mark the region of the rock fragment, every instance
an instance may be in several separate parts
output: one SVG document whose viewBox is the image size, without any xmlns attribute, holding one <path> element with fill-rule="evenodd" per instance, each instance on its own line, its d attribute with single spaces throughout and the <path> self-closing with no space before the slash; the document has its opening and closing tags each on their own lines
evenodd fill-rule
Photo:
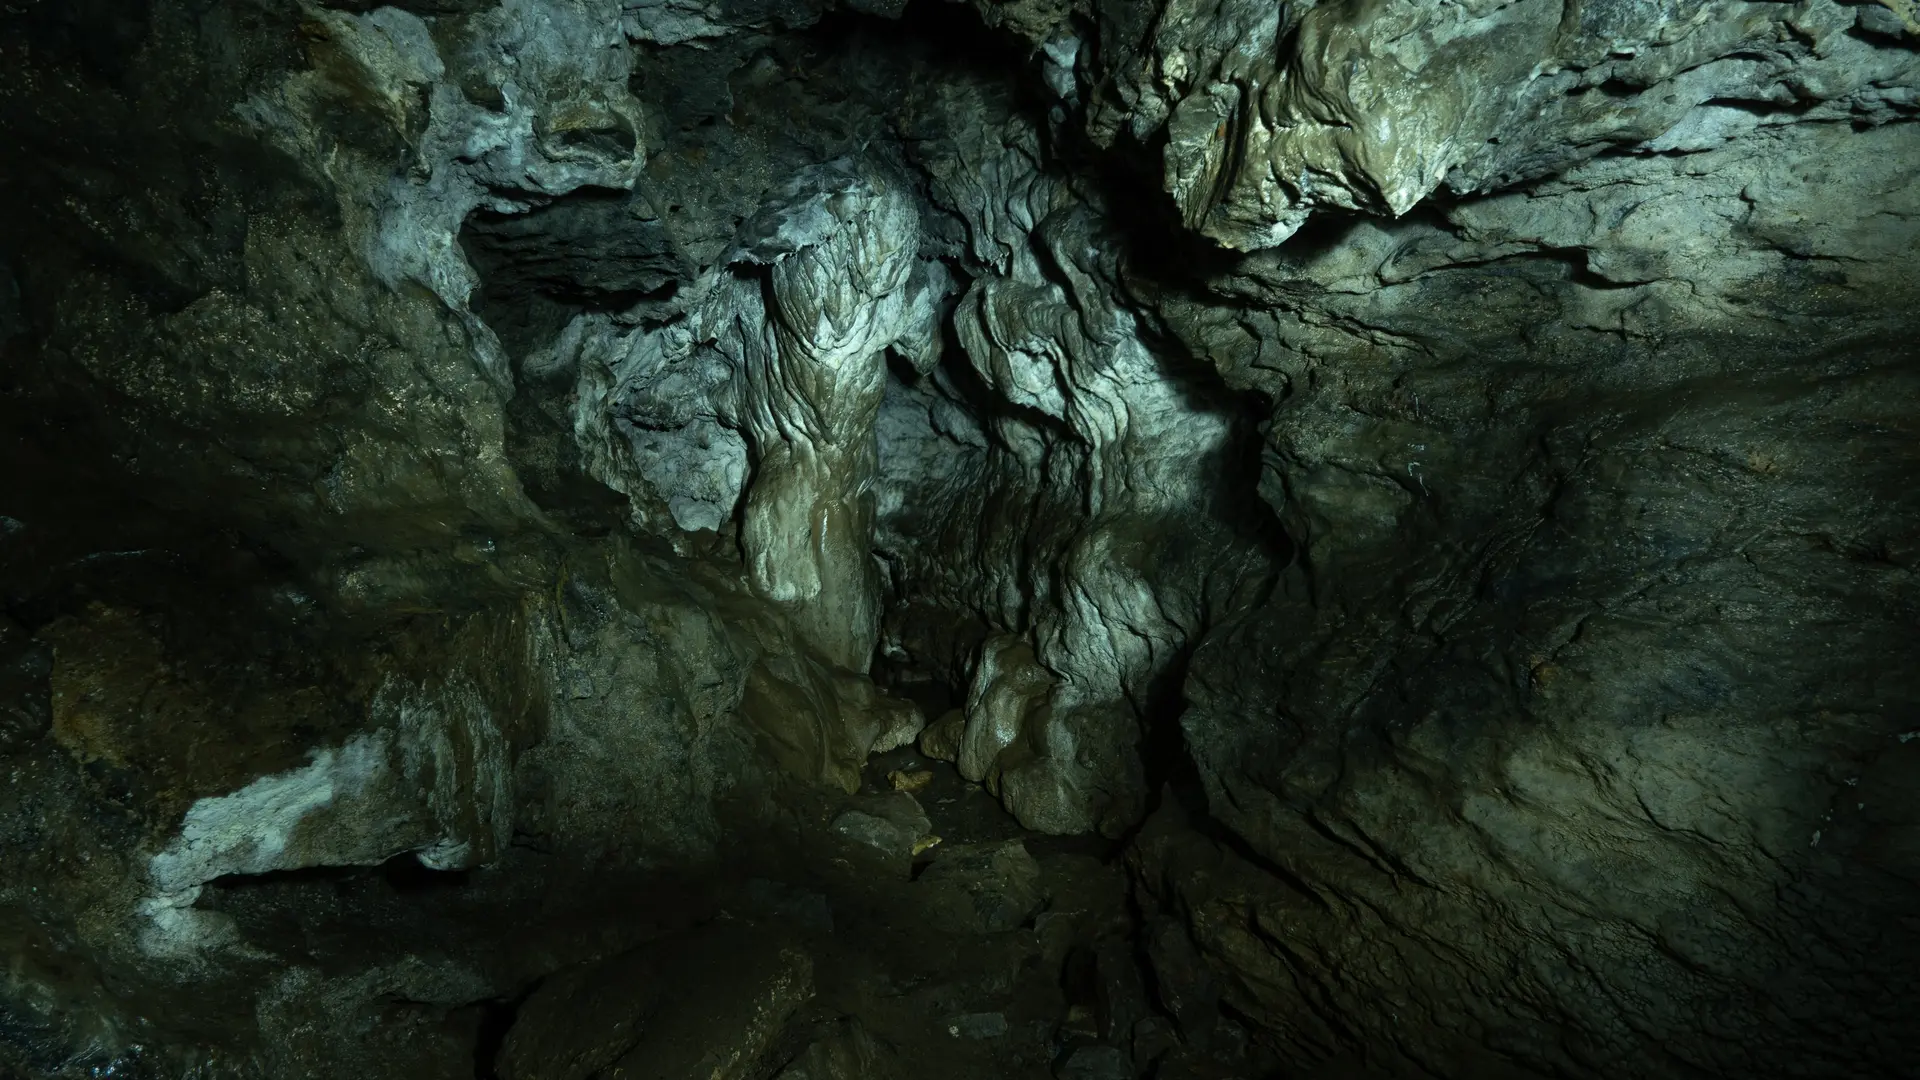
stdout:
<svg viewBox="0 0 1920 1080">
<path fill-rule="evenodd" d="M 931 923 L 940 930 L 957 934 L 987 934 L 1011 932 L 1024 926 L 1045 907 L 1040 868 L 1020 840 L 1011 840 L 998 843 L 944 846 L 932 865 L 919 876 L 913 887 L 924 895 Z"/>
<path fill-rule="evenodd" d="M 593 1076 L 631 1080 L 690 1077 L 706 1080 L 736 1080 L 753 1075 L 790 1016 L 813 995 L 811 958 L 779 934 L 739 924 L 722 923 L 558 975 L 536 991 L 523 1006 L 501 1049 L 499 1067 L 503 1080 L 581 1080 Z"/>
</svg>

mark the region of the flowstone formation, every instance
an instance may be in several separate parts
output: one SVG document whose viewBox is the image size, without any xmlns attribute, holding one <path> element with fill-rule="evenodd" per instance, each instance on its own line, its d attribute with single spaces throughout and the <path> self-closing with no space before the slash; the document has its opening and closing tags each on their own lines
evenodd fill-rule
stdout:
<svg viewBox="0 0 1920 1080">
<path fill-rule="evenodd" d="M 646 488 L 665 500 L 674 525 L 685 531 L 712 530 L 740 515 L 740 545 L 755 593 L 778 604 L 803 636 L 827 661 L 864 674 L 878 637 L 879 583 L 871 555 L 877 446 L 874 426 L 884 390 L 886 350 L 909 336 L 928 338 L 935 315 L 925 288 L 910 291 L 919 234 L 913 202 L 900 183 L 861 177 L 843 160 L 802 172 L 759 214 L 727 261 L 690 285 L 681 319 L 621 335 L 616 323 L 583 324 L 566 349 L 594 352 L 598 364 L 583 373 L 573 414 L 575 435 L 595 451 L 589 466 L 604 483 L 630 494 Z M 743 457 L 734 447 L 752 451 L 751 487 Z"/>
<path fill-rule="evenodd" d="M 22 0 L 0 12 L 0 404 L 0 1076 L 219 1078 L 1066 1078 L 1908 1076 L 1920 1058 L 1920 585 L 1920 29 L 1910 2 L 1011 0 L 695 4 L 681 0 L 143 0 L 128 5 Z"/>
</svg>

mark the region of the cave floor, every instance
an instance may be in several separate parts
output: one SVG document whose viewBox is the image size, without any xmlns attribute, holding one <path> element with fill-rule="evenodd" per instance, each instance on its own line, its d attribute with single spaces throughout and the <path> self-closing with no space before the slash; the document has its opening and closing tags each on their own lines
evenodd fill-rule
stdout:
<svg viewBox="0 0 1920 1080">
<path fill-rule="evenodd" d="M 871 758 L 859 793 L 821 797 L 790 833 L 745 846 L 711 872 L 693 876 L 569 867 L 525 845 L 499 866 L 456 872 L 429 872 L 409 854 L 380 867 L 302 871 L 216 882 L 199 904 L 232 917 L 244 944 L 227 991 L 208 989 L 191 1011 L 205 1021 L 263 1009 L 274 991 L 249 1002 L 247 986 L 285 986 L 288 971 L 341 982 L 391 977 L 397 967 L 474 969 L 497 994 L 439 1013 L 428 1036 L 395 1050 L 392 1075 L 586 1079 L 674 1074 L 819 1080 L 901 1076 L 959 1080 L 992 1077 L 1256 1077 L 1268 1075 L 1232 1037 L 1185 1040 L 1149 984 L 1120 844 L 1095 837 L 1049 837 L 1026 832 L 983 787 L 966 782 L 952 766 L 905 748 Z M 915 852 L 887 851 L 835 834 L 850 811 L 905 805 L 892 777 L 925 773 L 915 795 L 929 827 Z M 282 1007 L 325 1010 L 328 997 L 289 998 Z M 388 1016 L 369 1020 L 372 1028 L 427 1024 Z M 389 1008 L 432 1012 L 396 991 Z"/>
</svg>

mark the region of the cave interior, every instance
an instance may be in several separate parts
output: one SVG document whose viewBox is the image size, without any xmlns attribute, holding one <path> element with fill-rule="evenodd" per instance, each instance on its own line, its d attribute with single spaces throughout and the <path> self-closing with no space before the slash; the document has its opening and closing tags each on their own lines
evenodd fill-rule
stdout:
<svg viewBox="0 0 1920 1080">
<path fill-rule="evenodd" d="M 1636 1080 L 1920 1078 L 1920 122 L 1920 7 L 1895 0 L 0 0 L 0 635 L 0 1079 L 13 1080 Z"/>
</svg>

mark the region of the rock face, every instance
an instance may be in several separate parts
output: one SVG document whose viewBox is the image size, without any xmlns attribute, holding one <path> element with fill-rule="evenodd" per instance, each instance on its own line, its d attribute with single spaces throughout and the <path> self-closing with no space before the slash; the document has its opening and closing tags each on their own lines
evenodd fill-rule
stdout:
<svg viewBox="0 0 1920 1080">
<path fill-rule="evenodd" d="M 1920 353 L 1920 21 L 1911 2 L 1259 3 L 1140 0 L 698 5 L 674 0 L 150 0 L 118 5 L 21 0 L 0 18 L 0 519 L 0 1074 L 216 1077 L 933 1075 L 1894 1076 L 1920 1061 L 1920 811 Z M 805 940 L 751 928 L 769 896 L 805 896 Z"/>
<path fill-rule="evenodd" d="M 933 312 L 927 302 L 908 303 L 919 230 L 913 203 L 898 183 L 863 176 L 842 160 L 801 172 L 750 224 L 729 260 L 690 285 L 697 300 L 682 320 L 618 337 L 614 324 L 585 324 L 563 344 L 571 355 L 556 359 L 583 370 L 574 413 L 575 436 L 589 441 L 596 476 L 629 495 L 648 487 L 665 500 L 675 526 L 687 531 L 712 530 L 740 515 L 739 540 L 755 592 L 779 605 L 807 640 L 829 663 L 864 673 L 878 636 L 878 580 L 871 556 L 876 445 L 874 424 L 884 388 L 884 351 L 911 330 L 925 338 Z M 724 445 L 747 436 L 753 455 L 752 483 L 746 490 L 744 460 Z M 717 475 L 711 462 L 718 441 L 722 465 Z"/>
<path fill-rule="evenodd" d="M 1280 245 L 1322 208 L 1400 216 L 1437 191 L 1473 196 L 1549 176 L 1617 147 L 1657 152 L 1704 149 L 1764 126 L 1768 114 L 1786 110 L 1827 120 L 1884 122 L 1912 106 L 1898 73 L 1907 61 L 1854 29 L 1879 26 L 1901 36 L 1875 9 L 1820 4 L 1787 11 L 1741 2 L 1673 6 L 1631 1 L 1584 4 L 1572 11 L 1547 3 L 1439 5 L 1418 0 L 1366 5 L 1317 4 L 1272 8 L 1177 1 L 1111 19 L 1098 38 L 1098 60 L 1088 66 L 1099 95 L 1088 109 L 1092 137 L 1105 145 L 1124 135 L 1142 143 L 1165 134 L 1164 183 L 1188 225 L 1232 248 L 1255 250 Z"/>
<path fill-rule="evenodd" d="M 500 1063 L 503 1080 L 580 1080 L 592 1076 L 620 1077 L 695 1076 L 732 1080 L 762 1072 L 761 1060 L 791 1015 L 813 995 L 812 966 L 806 953 L 774 932 L 724 924 L 674 945 L 615 956 L 578 970 L 563 972 L 529 998 L 503 1044 Z"/>
<path fill-rule="evenodd" d="M 1328 255 L 1383 285 L 1367 289 L 1365 340 L 1296 324 L 1343 373 L 1327 380 L 1317 360 L 1293 369 L 1273 444 L 1276 488 L 1303 557 L 1264 612 L 1221 630 L 1195 654 L 1184 726 L 1216 816 L 1293 883 L 1237 909 L 1255 936 L 1208 918 L 1200 946 L 1230 955 L 1249 1008 L 1290 1020 L 1302 1047 L 1341 1041 L 1323 1017 L 1348 1014 L 1349 963 L 1392 973 L 1400 1021 L 1365 1038 L 1414 1060 L 1460 1060 L 1485 1047 L 1541 1073 L 1766 1072 L 1781 1060 L 1816 1061 L 1832 1076 L 1874 1071 L 1879 1048 L 1904 1044 L 1866 999 L 1913 992 L 1879 949 L 1903 953 L 1913 862 L 1885 842 L 1873 778 L 1914 783 L 1903 749 L 1913 699 L 1910 546 L 1916 507 L 1893 476 L 1907 471 L 1916 373 L 1901 324 L 1904 261 L 1917 210 L 1911 186 L 1880 171 L 1915 152 L 1910 127 L 1862 130 L 1805 124 L 1686 156 L 1592 160 L 1521 196 L 1463 204 L 1437 221 L 1383 231 L 1371 265 L 1364 236 Z M 1579 256 L 1586 279 L 1521 248 L 1467 271 L 1393 268 L 1425 244 L 1506 244 L 1523 234 Z M 1528 324 L 1527 339 L 1502 350 L 1433 316 L 1468 306 L 1480 317 Z M 1202 349 L 1228 350 L 1244 331 L 1185 305 L 1171 315 Z M 1848 247 L 1847 269 L 1823 285 L 1805 278 L 1811 252 Z M 1693 1043 L 1675 1033 L 1706 1014 L 1740 1039 Z M 1270 297 L 1306 262 L 1266 279 Z M 1419 959 L 1458 949 L 1460 964 Z"/>
<path fill-rule="evenodd" d="M 1018 840 L 951 849 L 916 882 L 930 897 L 927 909 L 932 927 L 950 933 L 1005 933 L 1017 929 L 1040 912 L 1045 900 L 1040 881 L 1040 868 Z"/>
</svg>

